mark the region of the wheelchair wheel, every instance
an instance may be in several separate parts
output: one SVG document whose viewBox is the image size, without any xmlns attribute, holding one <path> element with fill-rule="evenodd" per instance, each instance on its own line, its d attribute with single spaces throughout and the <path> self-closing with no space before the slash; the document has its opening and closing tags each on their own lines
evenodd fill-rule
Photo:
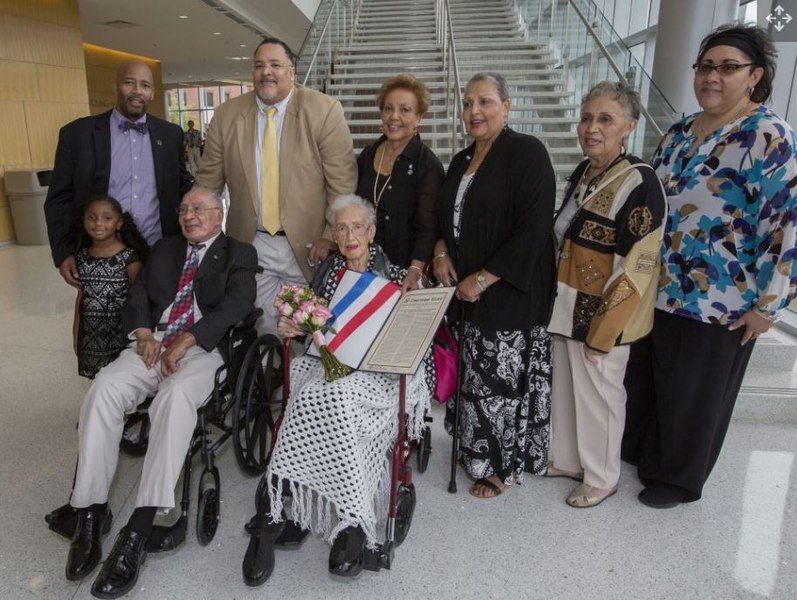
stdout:
<svg viewBox="0 0 797 600">
<path fill-rule="evenodd" d="M 148 444 L 148 437 L 150 425 L 148 414 L 145 412 L 137 412 L 127 416 L 124 423 L 123 435 L 120 441 L 120 447 L 121 451 L 130 456 L 140 457 L 146 455 Z"/>
<path fill-rule="evenodd" d="M 414 485 L 410 484 L 409 486 L 400 486 L 398 490 L 395 531 L 395 545 L 398 546 L 402 544 L 408 534 L 411 524 L 416 502 L 416 495 Z"/>
<path fill-rule="evenodd" d="M 418 444 L 417 453 L 417 468 L 419 473 L 424 473 L 427 469 L 432 448 L 431 445 L 431 429 L 427 426 Z"/>
<path fill-rule="evenodd" d="M 236 382 L 234 406 L 232 412 L 232 437 L 236 458 L 242 470 L 251 475 L 256 475 L 264 472 L 270 446 L 273 418 L 271 410 L 271 397 L 280 384 L 280 379 L 277 358 L 281 356 L 282 344 L 274 335 L 262 335 L 247 350 Z"/>
<path fill-rule="evenodd" d="M 215 467 L 210 470 L 206 470 L 200 479 L 196 521 L 196 533 L 198 541 L 202 545 L 207 545 L 215 536 L 220 518 L 219 478 L 217 469 Z"/>
</svg>

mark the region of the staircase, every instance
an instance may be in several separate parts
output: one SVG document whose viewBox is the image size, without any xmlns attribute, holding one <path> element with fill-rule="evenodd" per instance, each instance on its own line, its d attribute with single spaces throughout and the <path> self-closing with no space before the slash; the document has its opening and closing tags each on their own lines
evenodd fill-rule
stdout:
<svg viewBox="0 0 797 600">
<path fill-rule="evenodd" d="M 737 401 L 733 416 L 734 420 L 739 422 L 777 424 L 788 423 L 797 424 L 797 336 L 787 328 L 777 325 L 758 339 L 747 369 Z"/>
<path fill-rule="evenodd" d="M 381 123 L 376 102 L 376 95 L 384 79 L 399 73 L 412 73 L 425 82 L 430 91 L 432 103 L 419 128 L 420 136 L 435 152 L 445 165 L 467 142 L 457 138 L 454 129 L 454 94 L 460 94 L 444 64 L 444 52 L 441 40 L 439 12 L 443 4 L 435 0 L 362 0 L 349 41 L 334 51 L 331 65 L 319 87 L 339 99 L 343 106 L 357 151 L 371 143 L 379 136 Z M 474 74 L 483 71 L 499 72 L 507 78 L 512 102 L 509 123 L 516 130 L 535 135 L 547 146 L 558 175 L 561 179 L 569 174 L 582 156 L 574 132 L 576 106 L 568 89 L 566 74 L 548 44 L 528 42 L 525 38 L 525 30 L 511 0 L 450 0 L 451 23 L 462 85 Z"/>
<path fill-rule="evenodd" d="M 549 44 L 529 41 L 513 2 L 506 0 L 485 0 L 478 2 L 467 0 L 450 0 L 451 18 L 461 80 L 464 84 L 477 72 L 496 72 L 502 74 L 508 82 L 511 104 L 509 124 L 515 130 L 533 135 L 542 141 L 547 148 L 560 182 L 570 174 L 583 157 L 575 133 L 578 105 L 573 98 L 573 92 L 569 90 L 567 74 Z"/>
<path fill-rule="evenodd" d="M 443 65 L 443 53 L 437 41 L 435 9 L 436 0 L 363 0 L 350 43 L 339 49 L 327 79 L 326 92 L 339 99 L 344 108 L 356 150 L 373 143 L 380 134 L 381 121 L 376 101 L 376 96 L 384 80 L 399 73 L 412 73 L 426 84 L 432 96 L 431 105 L 419 127 L 422 139 L 439 153 L 440 148 L 448 148 L 444 162 L 451 158 L 451 119 L 446 116 L 447 80 Z"/>
</svg>

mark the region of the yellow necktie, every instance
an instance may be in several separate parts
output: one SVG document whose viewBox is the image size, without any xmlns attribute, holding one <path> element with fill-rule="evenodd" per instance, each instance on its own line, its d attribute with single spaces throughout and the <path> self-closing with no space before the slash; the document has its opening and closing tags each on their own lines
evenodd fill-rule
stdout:
<svg viewBox="0 0 797 600">
<path fill-rule="evenodd" d="M 261 184 L 261 213 L 262 223 L 266 231 L 273 235 L 277 233 L 280 229 L 279 202 L 279 174 L 275 114 L 277 108 L 271 107 L 266 109 L 267 122 L 264 133 L 262 147 Z"/>
</svg>

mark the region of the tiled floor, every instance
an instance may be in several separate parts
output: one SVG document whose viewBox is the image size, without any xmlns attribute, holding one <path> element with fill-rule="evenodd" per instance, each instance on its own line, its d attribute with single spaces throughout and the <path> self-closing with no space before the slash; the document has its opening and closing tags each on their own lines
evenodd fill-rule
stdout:
<svg viewBox="0 0 797 600">
<path fill-rule="evenodd" d="M 563 503 L 573 482 L 528 477 L 524 485 L 490 501 L 469 497 L 463 474 L 458 495 L 447 494 L 448 438 L 443 434 L 437 413 L 433 441 L 435 448 L 428 472 L 416 476 L 418 500 L 413 527 L 405 544 L 397 551 L 393 569 L 376 574 L 366 572 L 353 581 L 339 581 L 326 574 L 327 545 L 313 538 L 297 551 L 278 553 L 275 574 L 264 587 L 252 590 L 242 585 L 240 565 L 247 541 L 243 527 L 250 513 L 256 481 L 240 474 L 230 448 L 221 455 L 223 514 L 216 538 L 208 547 L 200 547 L 193 535 L 178 551 L 148 558 L 131 599 L 362 598 L 461 598 L 668 599 L 797 598 L 797 514 L 791 502 L 797 501 L 796 425 L 733 423 L 721 458 L 700 502 L 665 511 L 648 510 L 635 500 L 640 487 L 631 467 L 625 464 L 619 493 L 598 508 L 576 511 Z M 89 599 L 90 580 L 78 585 L 65 580 L 63 571 L 68 542 L 47 530 L 42 515 L 67 500 L 74 465 L 77 437 L 74 425 L 87 383 L 77 376 L 70 336 L 74 294 L 57 276 L 45 247 L 11 247 L 0 250 L 0 447 L 3 467 L 0 473 L 0 599 Z M 123 457 L 110 500 L 117 517 L 112 534 L 130 514 L 141 461 Z"/>
</svg>

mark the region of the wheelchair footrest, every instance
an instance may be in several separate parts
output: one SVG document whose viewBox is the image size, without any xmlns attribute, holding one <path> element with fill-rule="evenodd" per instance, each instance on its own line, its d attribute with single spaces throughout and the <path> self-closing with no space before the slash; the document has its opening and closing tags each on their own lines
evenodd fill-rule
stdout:
<svg viewBox="0 0 797 600">
<path fill-rule="evenodd" d="M 177 548 L 185 541 L 187 529 L 187 516 L 183 515 L 172 526 L 154 526 L 152 533 L 147 542 L 147 552 L 152 553 L 164 552 Z"/>
<path fill-rule="evenodd" d="M 50 530 L 58 534 L 71 541 L 77 526 L 78 516 L 77 510 L 68 503 L 45 515 L 45 520 Z M 112 521 L 114 513 L 110 512 L 110 520 Z"/>
<path fill-rule="evenodd" d="M 380 544 L 373 550 L 366 548 L 363 560 L 363 568 L 370 571 L 379 571 L 382 569 L 390 569 L 393 561 L 395 550 L 395 546 L 391 541 L 384 544 Z"/>
<path fill-rule="evenodd" d="M 77 510 L 68 503 L 50 512 L 44 517 L 50 530 L 70 540 L 72 539 L 77 525 Z"/>
</svg>

